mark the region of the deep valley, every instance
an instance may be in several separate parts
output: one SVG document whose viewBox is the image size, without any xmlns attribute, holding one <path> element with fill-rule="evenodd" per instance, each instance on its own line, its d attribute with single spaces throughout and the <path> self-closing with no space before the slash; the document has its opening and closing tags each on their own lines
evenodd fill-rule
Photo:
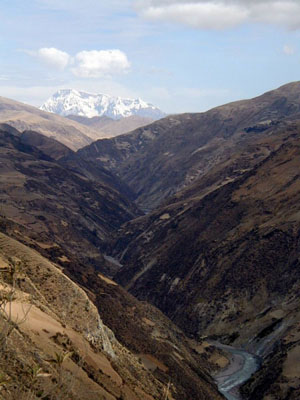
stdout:
<svg viewBox="0 0 300 400">
<path fill-rule="evenodd" d="M 247 400 L 296 400 L 300 398 L 300 257 L 300 82 L 293 82 L 256 98 L 223 105 L 203 113 L 170 115 L 129 132 L 115 137 L 103 138 L 100 133 L 104 120 L 56 116 L 6 99 L 0 98 L 0 216 L 0 397 L 4 399 L 21 399 L 194 400 L 242 399 Z"/>
</svg>

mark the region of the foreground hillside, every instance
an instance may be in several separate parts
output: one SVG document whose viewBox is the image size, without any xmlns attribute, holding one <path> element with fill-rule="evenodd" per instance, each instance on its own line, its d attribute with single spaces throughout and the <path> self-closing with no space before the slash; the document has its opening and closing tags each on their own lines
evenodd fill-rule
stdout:
<svg viewBox="0 0 300 400">
<path fill-rule="evenodd" d="M 147 372 L 133 355 L 116 340 L 113 333 L 103 324 L 96 308 L 82 289 L 65 276 L 59 268 L 45 259 L 35 252 L 0 233 L 1 281 L 1 305 L 0 319 L 1 327 L 1 355 L 0 360 L 1 382 L 1 398 L 7 399 L 26 398 L 35 399 L 39 398 L 50 399 L 108 399 L 113 400 L 118 398 L 131 399 L 141 398 L 154 399 L 163 391 L 163 385 Z"/>
</svg>

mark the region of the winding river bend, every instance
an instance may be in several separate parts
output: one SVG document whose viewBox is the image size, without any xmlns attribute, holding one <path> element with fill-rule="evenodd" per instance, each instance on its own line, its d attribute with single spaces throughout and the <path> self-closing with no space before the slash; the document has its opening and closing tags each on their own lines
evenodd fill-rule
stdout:
<svg viewBox="0 0 300 400">
<path fill-rule="evenodd" d="M 244 350 L 235 348 L 215 342 L 211 342 L 211 344 L 230 353 L 231 355 L 231 359 L 229 365 L 215 376 L 219 391 L 229 400 L 240 400 L 241 398 L 240 393 L 239 395 L 238 387 L 247 381 L 251 376 L 254 373 L 260 368 L 261 362 L 260 358 Z"/>
</svg>

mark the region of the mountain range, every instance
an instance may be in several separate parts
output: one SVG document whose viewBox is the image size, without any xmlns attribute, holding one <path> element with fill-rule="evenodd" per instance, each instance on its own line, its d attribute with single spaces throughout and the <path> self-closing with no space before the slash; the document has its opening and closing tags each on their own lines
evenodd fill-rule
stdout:
<svg viewBox="0 0 300 400">
<path fill-rule="evenodd" d="M 41 110 L 61 115 L 62 116 L 74 115 L 89 118 L 105 116 L 116 120 L 127 117 L 136 116 L 146 118 L 150 118 L 153 120 L 162 118 L 165 114 L 156 107 L 149 103 L 147 103 L 141 99 L 134 99 L 115 97 L 104 94 L 93 94 L 72 89 L 62 89 L 57 92 L 44 103 L 40 108 Z"/>
</svg>

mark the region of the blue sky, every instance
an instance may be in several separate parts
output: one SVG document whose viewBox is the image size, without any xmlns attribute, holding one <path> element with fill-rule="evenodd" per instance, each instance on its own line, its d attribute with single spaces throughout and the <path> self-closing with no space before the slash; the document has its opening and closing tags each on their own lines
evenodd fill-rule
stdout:
<svg viewBox="0 0 300 400">
<path fill-rule="evenodd" d="M 57 90 L 61 88 L 71 88 L 128 97 L 139 97 L 156 105 L 166 112 L 198 112 L 233 100 L 252 97 L 291 81 L 300 80 L 300 0 L 292 0 L 95 0 L 2 0 L 0 11 L 0 95 L 38 106 Z"/>
</svg>

